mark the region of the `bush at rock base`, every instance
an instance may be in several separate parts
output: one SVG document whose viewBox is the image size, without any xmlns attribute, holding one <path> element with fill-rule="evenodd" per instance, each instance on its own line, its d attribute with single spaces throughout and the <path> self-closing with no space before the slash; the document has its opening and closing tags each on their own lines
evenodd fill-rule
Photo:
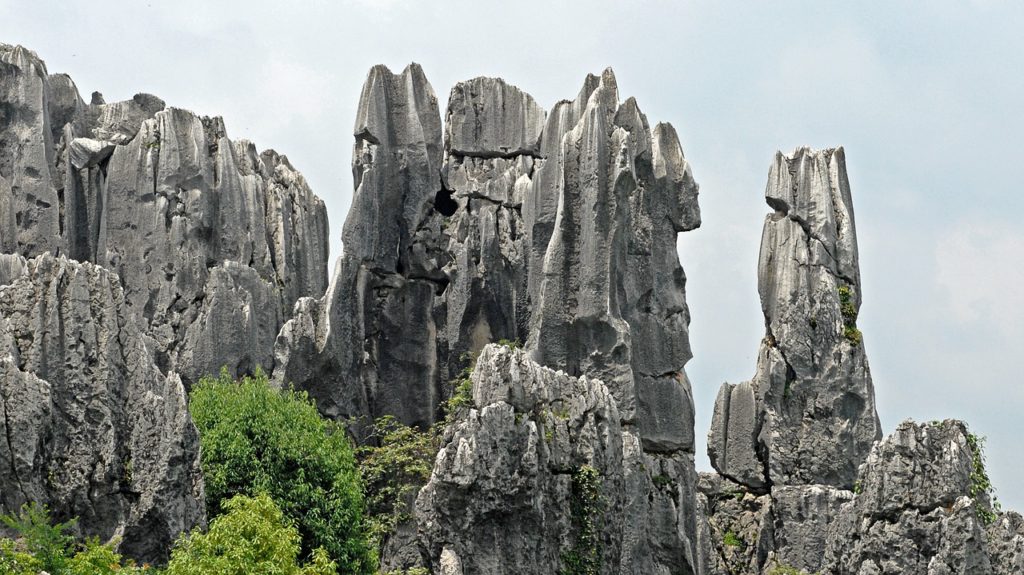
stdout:
<svg viewBox="0 0 1024 575">
<path fill-rule="evenodd" d="M 208 532 L 196 532 L 178 541 L 164 575 L 242 575 L 258 573 L 268 575 L 337 575 L 336 565 L 322 548 L 315 549 L 305 565 L 299 565 L 301 541 L 298 531 L 269 496 L 262 494 L 252 498 L 240 494 L 222 503 L 223 514 L 212 520 Z"/>
<path fill-rule="evenodd" d="M 295 526 L 300 536 L 302 557 L 311 558 L 317 548 L 322 548 L 342 573 L 371 573 L 376 562 L 368 539 L 364 516 L 365 508 L 351 443 L 341 427 L 322 418 L 305 393 L 272 389 L 262 371 L 236 382 L 223 370 L 218 378 L 204 377 L 191 392 L 190 412 L 200 433 L 208 515 L 212 520 L 224 512 L 226 502 L 236 495 L 267 494 Z"/>
</svg>

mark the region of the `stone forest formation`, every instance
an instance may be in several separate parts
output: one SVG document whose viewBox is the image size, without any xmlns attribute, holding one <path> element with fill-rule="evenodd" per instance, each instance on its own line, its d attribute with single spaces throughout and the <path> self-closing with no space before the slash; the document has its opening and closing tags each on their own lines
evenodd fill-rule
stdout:
<svg viewBox="0 0 1024 575">
<path fill-rule="evenodd" d="M 559 573 L 586 531 L 603 574 L 1024 574 L 1024 519 L 1000 509 L 977 483 L 980 448 L 962 421 L 906 422 L 883 438 L 866 351 L 870 337 L 855 325 L 862 298 L 854 208 L 844 149 L 801 149 L 769 159 L 765 217 L 757 278 L 765 329 L 751 380 L 721 386 L 707 446 L 715 473 L 695 471 L 694 408 L 685 366 L 691 356 L 685 274 L 676 250 L 677 235 L 701 226 L 697 183 L 672 125 L 649 122 L 634 98 L 622 99 L 612 70 L 586 77 L 577 96 L 546 108 L 501 78 L 474 78 L 453 86 L 444 112 L 423 70 L 414 63 L 397 74 L 380 65 L 371 69 L 362 90 L 352 140 L 353 201 L 341 231 L 345 249 L 329 272 L 326 208 L 286 156 L 228 136 L 225 121 L 173 107 L 149 93 L 109 104 L 98 92 L 84 100 L 69 75 L 49 73 L 42 59 L 26 48 L 0 44 L 0 512 L 11 512 L 28 502 L 44 503 L 60 517 L 77 517 L 81 534 L 118 540 L 119 552 L 141 561 L 163 562 L 178 535 L 207 523 L 198 434 L 189 413 L 188 390 L 202 377 L 225 369 L 235 377 L 263 368 L 274 386 L 306 390 L 323 416 L 348 423 L 354 442 L 368 441 L 370 421 L 388 415 L 419 429 L 443 426 L 429 478 L 410 497 L 410 513 L 381 551 L 381 569 L 421 568 L 444 575 Z M 473 357 L 472 408 L 446 420 L 442 409 Z M 581 511 L 580 481 L 595 481 L 602 505 Z"/>
</svg>

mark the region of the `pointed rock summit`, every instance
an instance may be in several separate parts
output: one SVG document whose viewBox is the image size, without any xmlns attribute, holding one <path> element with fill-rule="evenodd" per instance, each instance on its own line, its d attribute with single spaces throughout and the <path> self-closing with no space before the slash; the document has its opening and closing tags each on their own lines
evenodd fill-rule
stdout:
<svg viewBox="0 0 1024 575">
<path fill-rule="evenodd" d="M 778 153 L 770 169 L 765 197 L 774 212 L 765 218 L 758 270 L 758 286 L 767 329 L 759 350 L 755 377 L 748 383 L 724 385 L 718 395 L 708 445 L 712 464 L 721 474 L 756 491 L 766 492 L 771 486 L 821 484 L 851 490 L 860 465 L 881 433 L 863 338 L 856 324 L 862 297 L 854 217 L 843 148 L 816 151 L 802 147 L 789 156 Z"/>
<path fill-rule="evenodd" d="M 30 258 L 47 252 L 106 267 L 120 277 L 126 299 L 164 373 L 177 372 L 188 385 L 226 365 L 232 374 L 273 367 L 273 341 L 297 299 L 325 292 L 328 240 L 326 209 L 286 158 L 270 150 L 259 153 L 251 142 L 229 140 L 221 118 L 200 117 L 189 111 L 168 107 L 157 97 L 142 93 L 129 100 L 107 104 L 98 94 L 86 105 L 68 75 L 49 75 L 43 62 L 26 48 L 0 45 L 0 236 L 0 248 Z"/>
</svg>

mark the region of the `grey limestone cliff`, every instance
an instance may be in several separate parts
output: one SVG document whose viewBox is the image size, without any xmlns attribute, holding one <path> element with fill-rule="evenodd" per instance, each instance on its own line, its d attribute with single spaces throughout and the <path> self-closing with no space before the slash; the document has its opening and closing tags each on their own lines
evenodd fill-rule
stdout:
<svg viewBox="0 0 1024 575">
<path fill-rule="evenodd" d="M 197 433 L 188 414 L 184 389 L 177 374 L 164 375 L 158 370 L 131 313 L 116 275 L 97 266 L 45 254 L 29 260 L 16 255 L 0 255 L 0 450 L 0 508 L 11 512 L 29 501 L 48 505 L 59 520 L 77 516 L 80 533 L 106 540 L 120 536 L 120 550 L 137 559 L 151 562 L 165 559 L 177 535 L 205 522 Z"/>
<path fill-rule="evenodd" d="M 389 413 L 407 423 L 427 427 L 434 421 L 441 398 L 441 371 L 436 350 L 440 323 L 434 304 L 447 283 L 442 268 L 447 258 L 443 251 L 441 214 L 432 208 L 440 186 L 441 150 L 441 125 L 437 99 L 419 66 L 414 64 L 395 75 L 382 65 L 372 68 L 362 92 L 354 130 L 353 170 L 355 190 L 353 204 L 343 228 L 344 252 L 338 262 L 324 298 L 300 300 L 294 318 L 285 325 L 277 339 L 275 380 L 282 384 L 291 383 L 310 392 L 323 413 L 331 416 L 374 418 Z"/>
<path fill-rule="evenodd" d="M 526 356 L 516 354 L 510 370 L 499 355 L 483 354 L 475 369 L 481 380 L 504 378 L 513 389 L 529 388 L 522 399 L 531 405 L 546 394 L 564 395 L 567 406 L 572 394 L 544 387 L 568 381 L 593 382 L 605 395 L 602 419 L 617 418 L 601 436 L 600 455 L 546 453 L 525 429 L 539 426 L 554 437 L 559 433 L 542 411 L 519 407 L 516 431 L 503 434 L 489 428 L 492 416 L 507 408 L 484 392 L 476 391 L 479 410 L 471 413 L 439 457 L 430 483 L 422 492 L 417 516 L 431 565 L 460 564 L 465 573 L 521 567 L 541 574 L 563 565 L 571 522 L 565 517 L 522 519 L 548 535 L 513 537 L 504 551 L 493 548 L 497 530 L 437 524 L 451 518 L 477 525 L 497 510 L 457 507 L 468 500 L 465 491 L 500 491 L 492 477 L 472 471 L 473 463 L 454 455 L 455 446 L 503 437 L 498 449 L 518 454 L 536 451 L 562 461 L 543 471 L 500 470 L 514 475 L 537 475 L 528 491 L 566 509 L 573 469 L 592 464 L 599 472 L 608 506 L 632 519 L 609 518 L 602 536 L 602 572 L 703 573 L 706 558 L 696 497 L 693 457 L 693 402 L 683 365 L 690 359 L 684 275 L 675 250 L 676 234 L 700 225 L 697 190 L 673 128 L 662 123 L 652 129 L 632 98 L 620 104 L 614 75 L 608 69 L 600 76 L 588 76 L 576 101 L 558 103 L 543 125 L 531 98 L 497 80 L 479 79 L 458 85 L 451 94 L 444 183 L 455 205 L 451 217 L 451 298 L 447 299 L 449 353 L 475 352 L 485 341 L 526 340 Z M 543 365 L 563 374 L 528 383 L 518 379 Z M 569 444 L 593 441 L 584 427 L 582 438 L 569 431 Z M 467 136 L 469 120 L 459 116 L 473 109 L 473 142 Z M 456 488 L 450 484 L 465 473 L 471 477 Z M 497 506 L 515 505 L 515 496 Z"/>
<path fill-rule="evenodd" d="M 1022 560 L 1020 535 L 1013 525 L 1020 525 L 1020 516 L 1009 512 L 991 522 L 992 506 L 988 492 L 977 488 L 978 445 L 961 421 L 947 420 L 922 424 L 905 421 L 891 435 L 875 445 L 861 470 L 857 496 L 843 507 L 829 529 L 823 571 L 836 575 L 864 575 L 898 573 L 907 575 L 1004 574 L 1017 573 Z"/>
<path fill-rule="evenodd" d="M 695 507 L 693 466 L 645 454 L 638 438 L 625 430 L 612 393 L 602 382 L 583 376 L 577 378 L 536 364 L 522 351 L 491 344 L 483 349 L 472 376 L 475 407 L 446 429 L 429 483 L 420 491 L 415 513 L 428 566 L 436 573 L 558 573 L 574 560 L 586 558 L 603 573 L 704 573 L 703 534 L 697 532 L 691 520 L 701 514 Z M 593 473 L 593 499 L 580 501 L 587 472 Z M 657 470 L 652 482 L 650 469 Z"/>
<path fill-rule="evenodd" d="M 819 151 L 802 148 L 788 156 L 778 153 L 769 173 L 766 200 L 775 211 L 765 218 L 758 271 L 759 289 L 767 332 L 759 350 L 756 374 L 750 383 L 723 386 L 716 402 L 708 446 L 712 463 L 721 474 L 761 492 L 775 485 L 821 484 L 851 489 L 858 469 L 880 432 L 863 338 L 855 324 L 862 297 L 853 210 L 843 148 Z"/>
<path fill-rule="evenodd" d="M 327 226 L 325 207 L 286 158 L 268 150 L 260 154 L 250 142 L 229 140 L 221 120 L 166 106 L 161 99 L 142 93 L 129 100 L 107 104 L 97 92 L 85 104 L 68 75 L 49 75 L 43 61 L 26 48 L 1 45 L 0 54 L 0 249 L 30 258 L 46 251 L 103 266 L 119 274 L 126 298 L 164 373 L 179 372 L 187 384 L 226 365 L 232 373 L 273 367 L 273 341 L 298 297 L 322 294 L 326 286 Z"/>
<path fill-rule="evenodd" d="M 324 206 L 286 157 L 228 137 L 223 121 L 172 107 L 146 93 L 109 105 L 98 92 L 85 103 L 69 76 L 49 73 L 41 59 L 25 48 L 0 45 L 0 511 L 31 501 L 47 503 L 59 519 L 78 516 L 81 534 L 120 539 L 121 551 L 137 559 L 161 561 L 178 533 L 204 523 L 197 434 L 187 411 L 185 389 L 200 377 L 226 366 L 232 374 L 267 368 L 276 384 L 306 390 L 326 417 L 349 420 L 356 439 L 368 441 L 367 424 L 384 415 L 438 434 L 440 445 L 429 479 L 383 550 L 382 569 L 425 566 L 439 574 L 586 572 L 664 574 L 765 574 L 778 569 L 839 575 L 1019 573 L 1024 569 L 1024 520 L 991 502 L 977 441 L 961 422 L 906 423 L 882 440 L 863 337 L 856 324 L 863 296 L 853 208 L 843 148 L 777 153 L 769 171 L 757 283 L 766 327 L 752 380 L 720 387 L 707 446 L 716 474 L 694 472 L 694 401 L 685 367 L 691 356 L 686 280 L 676 249 L 677 234 L 701 226 L 697 185 L 672 125 L 650 124 L 634 99 L 621 100 L 613 71 L 587 76 L 577 96 L 545 110 L 529 94 L 498 78 L 476 77 L 453 86 L 444 115 L 423 70 L 414 63 L 398 73 L 376 65 L 364 84 L 352 133 L 353 203 L 342 230 L 344 248 L 327 283 L 327 221 Z M 444 413 L 458 375 L 471 366 L 473 406 Z"/>
</svg>

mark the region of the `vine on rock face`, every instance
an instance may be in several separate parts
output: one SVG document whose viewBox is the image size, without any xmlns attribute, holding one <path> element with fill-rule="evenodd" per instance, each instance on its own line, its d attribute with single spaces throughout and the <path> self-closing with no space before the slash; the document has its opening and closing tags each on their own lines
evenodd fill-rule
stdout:
<svg viewBox="0 0 1024 575">
<path fill-rule="evenodd" d="M 994 488 L 987 473 L 985 462 L 984 447 L 985 438 L 971 433 L 967 433 L 967 442 L 972 454 L 972 467 L 970 477 L 971 484 L 969 492 L 971 497 L 975 499 L 976 512 L 979 519 L 987 526 L 997 519 L 1002 507 L 994 495 Z M 990 501 L 987 506 L 984 501 L 978 501 L 979 498 L 986 498 Z"/>
<path fill-rule="evenodd" d="M 601 570 L 601 555 L 599 544 L 601 519 L 603 515 L 604 500 L 601 494 L 601 476 L 597 469 L 589 465 L 583 465 L 573 473 L 572 484 L 571 515 L 575 532 L 574 546 L 562 556 L 563 567 L 559 574 L 564 575 L 598 575 Z"/>
</svg>

